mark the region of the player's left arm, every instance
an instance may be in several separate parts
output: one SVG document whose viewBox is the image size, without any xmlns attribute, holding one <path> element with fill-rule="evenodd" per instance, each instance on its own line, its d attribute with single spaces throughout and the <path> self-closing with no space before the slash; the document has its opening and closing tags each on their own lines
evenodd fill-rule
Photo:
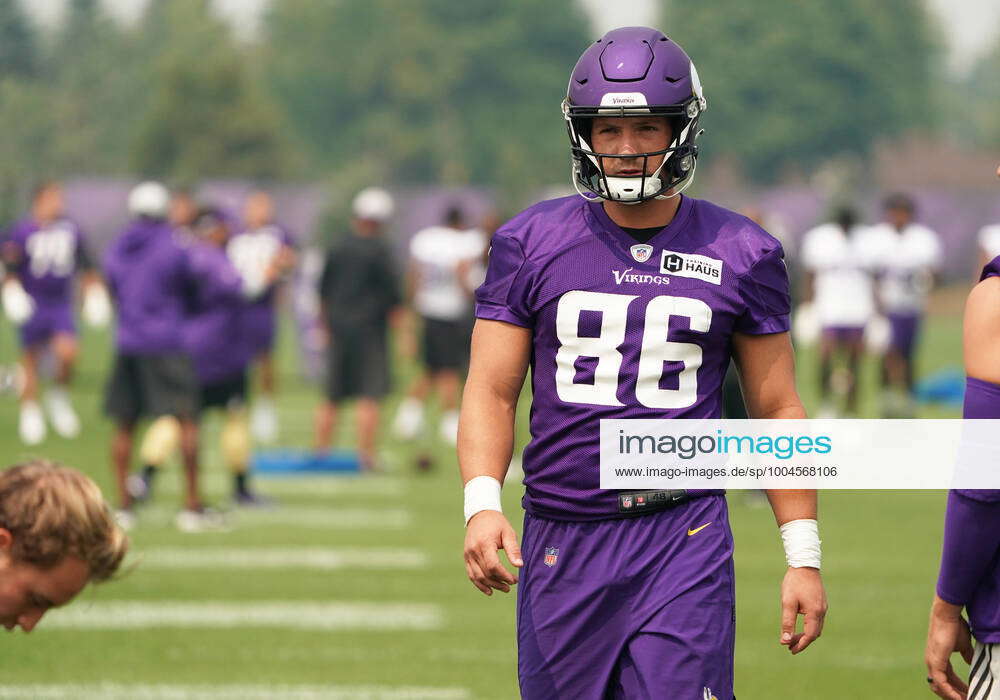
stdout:
<svg viewBox="0 0 1000 700">
<path fill-rule="evenodd" d="M 767 494 L 783 539 L 789 563 L 781 588 L 781 644 L 786 645 L 793 654 L 801 652 L 821 635 L 827 608 L 826 596 L 819 570 L 819 544 L 816 526 L 817 498 L 815 490 L 768 490 Z M 733 337 L 734 352 L 749 416 L 756 419 L 802 419 L 807 417 L 795 386 L 794 355 L 788 332 L 762 334 L 735 333 Z M 796 622 L 799 615 L 803 616 L 803 632 L 796 633 Z"/>
<path fill-rule="evenodd" d="M 951 654 L 958 651 L 969 664 L 973 658 L 969 626 L 962 617 L 962 610 L 987 572 L 1000 547 L 997 531 L 1000 492 L 986 490 L 975 492 L 953 490 L 949 493 L 946 511 L 943 552 L 936 593 L 931 608 L 925 652 L 925 661 L 931 690 L 941 698 L 961 698 L 967 687 L 955 672 L 950 661 Z M 969 296 L 965 308 L 963 336 L 965 370 L 969 378 L 980 382 L 967 388 L 964 414 L 966 418 L 1000 418 L 1000 407 L 991 388 L 1000 386 L 1000 358 L 995 351 L 1000 337 L 1000 279 L 991 276 L 975 286 Z"/>
</svg>

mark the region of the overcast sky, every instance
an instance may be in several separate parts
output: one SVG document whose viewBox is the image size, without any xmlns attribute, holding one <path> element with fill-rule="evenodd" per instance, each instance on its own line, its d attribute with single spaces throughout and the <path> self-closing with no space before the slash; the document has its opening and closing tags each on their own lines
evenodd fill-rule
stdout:
<svg viewBox="0 0 1000 700">
<path fill-rule="evenodd" d="M 1000 29 L 1000 0 L 925 0 L 940 19 L 949 45 L 951 68 L 958 72 L 964 71 L 997 40 Z M 613 3 L 606 0 L 579 0 L 591 15 L 595 25 L 595 32 L 600 33 L 616 26 L 649 24 L 655 21 L 655 8 L 661 0 L 630 0 L 626 3 Z M 217 10 L 232 21 L 237 30 L 244 34 L 253 33 L 262 7 L 268 0 L 213 0 Z M 67 0 L 21 0 L 22 4 L 40 19 L 49 22 L 56 19 Z M 130 21 L 141 12 L 148 0 L 102 0 L 112 13 Z M 784 0 L 791 3 L 795 0 Z"/>
</svg>

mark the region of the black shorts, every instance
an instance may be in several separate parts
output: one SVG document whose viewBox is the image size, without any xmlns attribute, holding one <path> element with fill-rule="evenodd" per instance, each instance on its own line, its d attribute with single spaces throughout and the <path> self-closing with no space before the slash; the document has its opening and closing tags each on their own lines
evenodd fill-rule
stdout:
<svg viewBox="0 0 1000 700">
<path fill-rule="evenodd" d="M 184 419 L 191 419 L 196 415 L 198 399 L 198 383 L 192 363 L 187 355 L 180 353 L 157 355 L 116 355 L 113 368 L 106 386 L 104 408 L 106 414 L 119 422 L 131 423 L 142 417 L 154 418 L 171 415 Z"/>
<path fill-rule="evenodd" d="M 471 324 L 464 319 L 456 321 L 439 320 L 425 317 L 423 321 L 422 358 L 427 368 L 432 372 L 444 370 L 463 371 L 467 366 L 470 352 L 471 334 Z"/>
<path fill-rule="evenodd" d="M 199 411 L 211 408 L 221 408 L 227 410 L 235 410 L 245 406 L 247 395 L 247 374 L 245 371 L 234 377 L 220 381 L 202 385 L 200 389 Z"/>
<path fill-rule="evenodd" d="M 385 327 L 370 328 L 334 328 L 327 354 L 326 395 L 329 400 L 334 402 L 353 397 L 380 398 L 388 394 L 390 387 L 390 376 L 388 344 Z"/>
</svg>

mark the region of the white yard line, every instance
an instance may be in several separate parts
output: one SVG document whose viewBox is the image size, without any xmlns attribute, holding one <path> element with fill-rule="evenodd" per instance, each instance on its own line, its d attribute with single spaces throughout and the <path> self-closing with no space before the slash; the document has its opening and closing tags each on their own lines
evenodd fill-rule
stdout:
<svg viewBox="0 0 1000 700">
<path fill-rule="evenodd" d="M 315 496 L 319 497 L 338 496 L 385 496 L 400 497 L 406 494 L 405 480 L 397 477 L 342 475 L 319 476 L 315 475 L 291 475 L 262 474 L 254 475 L 256 487 L 264 494 L 275 496 Z M 179 472 L 175 469 L 166 468 L 157 477 L 154 487 L 157 500 L 168 495 L 178 495 L 182 489 Z M 202 475 L 200 481 L 206 491 L 227 493 L 232 487 L 232 475 L 221 471 L 211 470 Z"/>
<path fill-rule="evenodd" d="M 444 616 L 440 606 L 423 603 L 394 602 L 390 603 L 346 602 L 255 601 L 239 603 L 224 602 L 136 601 L 96 601 L 50 612 L 44 623 L 45 629 L 116 629 L 171 628 L 232 628 L 255 627 L 326 630 L 433 630 L 443 626 Z"/>
<path fill-rule="evenodd" d="M 224 512 L 228 525 L 247 527 L 277 525 L 315 529 L 390 530 L 400 530 L 411 526 L 414 520 L 409 510 L 398 508 L 370 508 L 350 507 L 346 508 L 331 504 L 327 506 L 302 506 L 242 508 Z M 136 512 L 138 519 L 138 527 L 142 528 L 144 523 L 159 526 L 172 526 L 174 518 L 179 508 L 172 508 L 163 503 L 138 508 Z"/>
<path fill-rule="evenodd" d="M 472 697 L 469 691 L 460 688 L 408 686 L 362 685 L 266 685 L 262 684 L 220 685 L 121 684 L 102 683 L 98 684 L 53 684 L 7 685 L 0 687 L 0 699 L 7 700 L 273 700 L 277 699 L 286 700 L 468 700 Z"/>
<path fill-rule="evenodd" d="M 142 569 L 287 569 L 296 568 L 328 570 L 343 569 L 415 569 L 428 567 L 429 560 L 425 553 L 409 549 L 367 548 L 308 548 L 267 547 L 263 548 L 157 548 L 137 551 L 131 561 Z"/>
</svg>

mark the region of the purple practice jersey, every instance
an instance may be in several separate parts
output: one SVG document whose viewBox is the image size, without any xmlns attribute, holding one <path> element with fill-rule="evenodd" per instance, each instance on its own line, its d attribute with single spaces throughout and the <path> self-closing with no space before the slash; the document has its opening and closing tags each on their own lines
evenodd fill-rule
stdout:
<svg viewBox="0 0 1000 700">
<path fill-rule="evenodd" d="M 241 277 L 222 249 L 200 241 L 193 241 L 188 249 L 190 264 L 199 283 L 183 326 L 184 344 L 193 361 L 199 381 L 203 386 L 232 379 L 244 371 L 250 358 L 243 317 L 247 305 L 242 293 Z"/>
<path fill-rule="evenodd" d="M 533 332 L 531 442 L 524 450 L 525 509 L 533 515 L 560 520 L 586 520 L 619 517 L 616 492 L 599 490 L 599 423 L 600 419 L 667 418 L 719 418 L 721 413 L 721 387 L 730 359 L 733 333 L 766 334 L 788 331 L 790 306 L 787 275 L 780 243 L 747 218 L 702 200 L 683 196 L 673 221 L 642 245 L 609 219 L 602 205 L 574 196 L 536 204 L 501 227 L 493 237 L 486 282 L 477 290 L 476 317 L 528 327 Z"/>
<path fill-rule="evenodd" d="M 980 277 L 980 281 L 984 280 L 990 277 L 1000 276 L 1000 255 L 988 263 L 984 268 Z"/>
<path fill-rule="evenodd" d="M 4 245 L 4 258 L 18 276 L 25 290 L 43 313 L 46 308 L 68 306 L 72 300 L 73 278 L 79 269 L 91 267 L 83 243 L 83 236 L 77 224 L 67 218 L 61 218 L 42 226 L 30 216 L 14 224 Z"/>
<path fill-rule="evenodd" d="M 251 287 L 260 285 L 275 257 L 284 247 L 294 247 L 294 242 L 287 230 L 277 224 L 269 224 L 258 228 L 244 230 L 230 237 L 226 250 L 228 257 L 245 282 Z M 275 285 L 271 285 L 245 307 L 244 316 L 246 338 L 254 354 L 269 351 L 273 345 L 275 333 Z"/>
<path fill-rule="evenodd" d="M 166 222 L 139 218 L 129 223 L 105 251 L 103 265 L 105 276 L 117 310 L 116 346 L 121 354 L 153 355 L 183 351 L 183 341 L 180 330 L 186 311 L 189 296 L 194 285 L 183 238 Z"/>
</svg>

